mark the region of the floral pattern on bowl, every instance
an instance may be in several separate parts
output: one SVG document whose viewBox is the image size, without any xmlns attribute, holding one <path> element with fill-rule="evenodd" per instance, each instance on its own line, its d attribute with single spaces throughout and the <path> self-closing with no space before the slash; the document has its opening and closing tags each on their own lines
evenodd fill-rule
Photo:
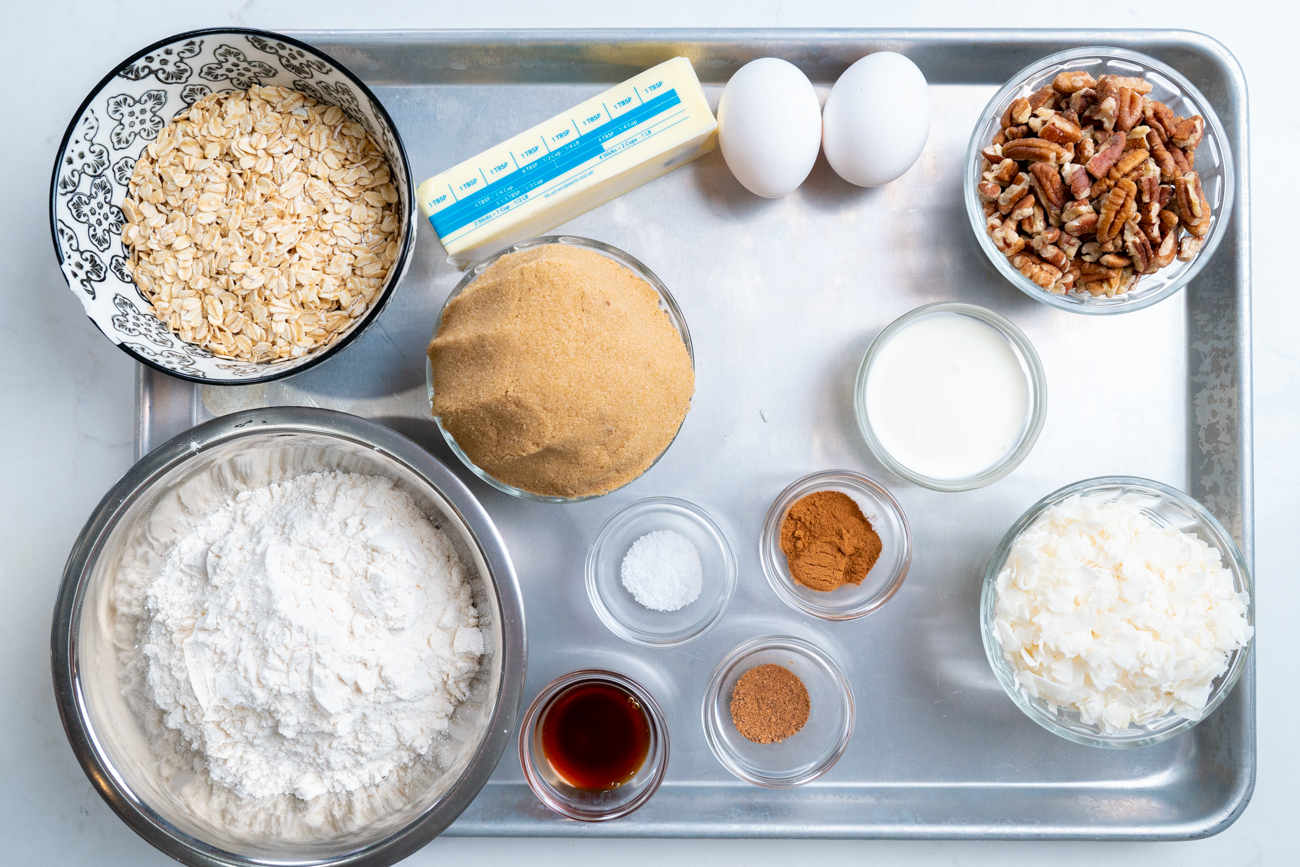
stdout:
<svg viewBox="0 0 1300 867">
<path fill-rule="evenodd" d="M 245 384 L 276 379 L 317 364 L 350 343 L 375 319 L 410 265 L 417 222 L 413 197 L 414 185 L 406 153 L 392 120 L 369 89 L 341 65 L 311 46 L 270 32 L 239 29 L 217 29 L 184 33 L 150 46 L 125 61 L 90 93 L 70 124 L 58 152 L 50 196 L 52 234 L 64 276 L 90 318 L 108 338 L 142 363 L 180 377 L 207 383 Z M 400 250 L 382 290 L 366 314 L 334 342 L 297 358 L 258 364 L 220 358 L 201 346 L 182 341 L 149 311 L 149 302 L 134 284 L 127 267 L 128 252 L 120 239 L 125 221 L 121 207 L 138 157 L 172 118 L 211 92 L 245 89 L 255 84 L 290 87 L 340 109 L 369 132 L 388 159 L 399 198 Z"/>
</svg>

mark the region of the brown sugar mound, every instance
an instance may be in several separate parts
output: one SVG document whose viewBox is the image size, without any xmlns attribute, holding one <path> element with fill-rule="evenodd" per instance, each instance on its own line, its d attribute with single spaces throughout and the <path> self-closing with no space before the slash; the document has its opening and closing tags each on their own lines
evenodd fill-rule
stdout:
<svg viewBox="0 0 1300 867">
<path fill-rule="evenodd" d="M 740 677 L 733 690 L 730 709 L 734 724 L 742 735 L 753 742 L 767 744 L 779 742 L 794 735 L 804 727 L 810 717 L 810 698 L 806 687 L 800 678 L 787 669 L 777 664 L 765 664 L 750 670 Z"/>
<path fill-rule="evenodd" d="M 640 476 L 670 444 L 689 410 L 694 388 L 694 370 L 681 336 L 659 305 L 659 296 L 647 282 L 622 265 L 589 249 L 553 244 L 503 256 L 447 305 L 438 333 L 428 348 L 434 391 L 432 410 L 472 462 L 496 479 L 538 495 L 574 498 L 605 493 Z"/>
<path fill-rule="evenodd" d="M 801 498 L 789 510 L 781 525 L 780 546 L 787 558 L 792 577 L 800 584 L 813 590 L 827 592 L 849 583 L 860 584 L 882 553 L 882 541 L 856 502 L 846 494 L 836 491 L 818 491 Z"/>
</svg>

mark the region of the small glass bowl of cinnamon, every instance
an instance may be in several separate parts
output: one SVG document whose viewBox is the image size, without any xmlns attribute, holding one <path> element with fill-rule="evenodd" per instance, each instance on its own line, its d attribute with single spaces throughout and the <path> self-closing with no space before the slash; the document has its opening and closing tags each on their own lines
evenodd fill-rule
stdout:
<svg viewBox="0 0 1300 867">
<path fill-rule="evenodd" d="M 908 572 L 911 555 L 910 526 L 899 502 L 881 485 L 862 475 L 846 470 L 818 472 L 798 479 L 781 492 L 768 510 L 760 543 L 760 558 L 765 576 L 778 597 L 791 608 L 827 620 L 846 620 L 862 617 L 878 609 L 899 590 Z M 804 581 L 800 581 L 792 572 L 790 559 L 783 547 L 783 534 L 788 545 L 792 542 L 791 524 L 823 523 L 825 531 L 835 533 L 834 520 L 850 519 L 849 529 L 866 536 L 857 540 L 867 550 L 866 573 L 860 576 L 861 568 L 845 570 L 845 576 L 833 574 L 837 569 L 798 570 Z M 817 508 L 808 515 L 799 514 L 807 511 L 806 497 L 830 491 L 830 508 Z M 844 502 L 849 513 L 855 505 L 869 527 L 851 527 L 852 516 L 834 500 Z M 850 579 L 840 584 L 842 576 Z"/>
<path fill-rule="evenodd" d="M 821 777 L 835 765 L 846 749 L 853 732 L 855 717 L 853 694 L 845 675 L 827 653 L 805 640 L 787 635 L 756 638 L 735 648 L 715 669 L 703 699 L 702 714 L 706 740 L 719 762 L 736 777 L 753 784 L 771 788 L 799 786 Z M 806 719 L 793 734 L 766 743 L 741 732 L 733 705 L 738 682 L 749 673 L 763 666 L 779 666 L 795 676 L 806 690 Z"/>
</svg>

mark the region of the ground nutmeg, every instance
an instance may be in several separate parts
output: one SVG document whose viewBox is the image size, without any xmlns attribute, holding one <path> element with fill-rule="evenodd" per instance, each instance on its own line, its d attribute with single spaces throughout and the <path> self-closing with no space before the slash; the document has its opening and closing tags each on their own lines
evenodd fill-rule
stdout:
<svg viewBox="0 0 1300 867">
<path fill-rule="evenodd" d="M 809 719 L 810 701 L 807 688 L 799 677 L 781 665 L 767 664 L 755 667 L 741 676 L 734 687 L 730 707 L 731 715 L 738 731 L 749 740 L 761 744 L 777 743 L 791 737 L 802 729 Z"/>
</svg>

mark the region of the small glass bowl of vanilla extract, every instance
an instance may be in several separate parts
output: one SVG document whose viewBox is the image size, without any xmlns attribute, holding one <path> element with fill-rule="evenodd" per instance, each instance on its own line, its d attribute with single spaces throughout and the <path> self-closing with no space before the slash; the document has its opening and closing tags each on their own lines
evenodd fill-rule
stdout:
<svg viewBox="0 0 1300 867">
<path fill-rule="evenodd" d="M 519 744 L 520 762 L 529 786 L 543 804 L 558 814 L 575 820 L 595 822 L 612 820 L 629 814 L 647 802 L 662 782 L 669 758 L 669 740 L 666 720 L 657 702 L 643 686 L 625 675 L 605 670 L 581 670 L 558 678 L 543 689 L 529 707 L 521 726 Z"/>
</svg>

